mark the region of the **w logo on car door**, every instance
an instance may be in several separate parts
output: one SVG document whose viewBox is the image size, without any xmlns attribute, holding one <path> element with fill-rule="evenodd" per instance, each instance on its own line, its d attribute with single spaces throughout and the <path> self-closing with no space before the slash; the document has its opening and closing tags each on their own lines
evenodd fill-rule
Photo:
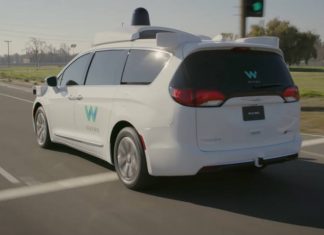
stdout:
<svg viewBox="0 0 324 235">
<path fill-rule="evenodd" d="M 89 121 L 95 122 L 96 120 L 97 112 L 98 108 L 97 107 L 89 106 L 85 106 L 85 113 L 88 121 L 91 122 Z"/>
<path fill-rule="evenodd" d="M 257 77 L 257 71 L 244 71 L 245 75 L 250 79 L 256 79 Z"/>
</svg>

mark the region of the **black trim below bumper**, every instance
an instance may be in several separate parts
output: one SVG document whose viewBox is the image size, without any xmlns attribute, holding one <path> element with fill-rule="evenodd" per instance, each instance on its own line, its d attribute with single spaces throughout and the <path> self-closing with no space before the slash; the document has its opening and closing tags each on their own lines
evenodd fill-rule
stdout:
<svg viewBox="0 0 324 235">
<path fill-rule="evenodd" d="M 255 162 L 253 161 L 249 162 L 240 163 L 224 165 L 208 166 L 204 167 L 198 172 L 200 173 L 209 172 L 213 172 L 219 170 L 231 168 L 250 167 L 255 166 Z M 259 159 L 259 164 L 264 166 L 261 167 L 264 167 L 268 165 L 280 163 L 284 162 L 298 159 L 298 153 L 295 154 L 286 156 L 270 159 Z"/>
<path fill-rule="evenodd" d="M 296 154 L 290 155 L 278 158 L 271 159 L 265 160 L 263 160 L 265 164 L 265 165 L 270 164 L 280 163 L 283 162 L 292 160 L 296 160 L 298 157 L 298 153 Z"/>
</svg>

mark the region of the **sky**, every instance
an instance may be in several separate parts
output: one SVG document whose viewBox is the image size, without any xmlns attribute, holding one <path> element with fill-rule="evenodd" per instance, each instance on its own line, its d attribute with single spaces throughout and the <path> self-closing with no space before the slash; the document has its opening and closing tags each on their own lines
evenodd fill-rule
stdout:
<svg viewBox="0 0 324 235">
<path fill-rule="evenodd" d="M 25 53 L 26 44 L 31 37 L 36 37 L 56 47 L 63 43 L 69 45 L 76 44 L 75 53 L 91 47 L 94 36 L 97 32 L 110 31 L 124 25 L 130 25 L 133 10 L 138 7 L 144 7 L 150 12 L 151 25 L 175 28 L 193 33 L 212 37 L 224 32 L 229 33 L 239 34 L 239 26 L 240 0 L 140 0 L 0 0 L 0 55 L 7 54 L 7 44 L 4 40 L 10 40 L 10 54 L 17 53 Z M 282 20 L 287 20 L 302 31 L 311 31 L 321 36 L 324 42 L 324 0 L 265 0 L 265 13 L 263 18 L 247 18 L 247 29 L 253 24 L 263 24 L 276 17 Z"/>
</svg>

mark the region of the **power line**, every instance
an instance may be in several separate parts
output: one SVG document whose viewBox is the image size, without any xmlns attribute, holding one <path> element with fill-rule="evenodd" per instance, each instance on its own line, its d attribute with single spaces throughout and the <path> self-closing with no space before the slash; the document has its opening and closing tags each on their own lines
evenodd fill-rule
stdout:
<svg viewBox="0 0 324 235">
<path fill-rule="evenodd" d="M 86 40 L 88 39 L 73 38 L 66 36 L 55 34 L 56 35 L 52 34 L 38 33 L 34 32 L 22 31 L 11 30 L 3 29 L 0 28 L 0 30 L 1 34 L 8 35 L 23 37 L 28 38 L 37 36 L 35 37 L 39 38 L 38 37 L 46 40 L 61 41 L 74 41 L 87 42 L 91 41 L 90 39 Z M 27 36 L 28 35 L 30 36 Z"/>
<path fill-rule="evenodd" d="M 10 43 L 13 41 L 8 40 L 3 41 L 6 43 L 7 43 L 8 53 L 8 67 L 10 67 Z"/>
<path fill-rule="evenodd" d="M 17 30 L 4 28 L 0 28 L 1 31 L 13 33 L 26 34 L 33 34 L 45 36 L 51 36 L 49 37 L 56 36 L 63 36 L 65 35 L 61 34 L 60 35 L 56 33 L 46 33 L 40 32 L 21 30 Z"/>
</svg>

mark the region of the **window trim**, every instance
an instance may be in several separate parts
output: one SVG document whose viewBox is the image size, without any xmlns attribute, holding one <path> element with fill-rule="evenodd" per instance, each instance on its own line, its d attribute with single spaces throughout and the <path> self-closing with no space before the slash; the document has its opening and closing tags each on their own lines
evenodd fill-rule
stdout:
<svg viewBox="0 0 324 235">
<path fill-rule="evenodd" d="M 124 82 L 122 81 L 129 56 L 132 50 L 137 51 L 148 51 L 159 52 L 167 54 L 171 57 L 169 59 L 167 62 L 160 72 L 167 66 L 172 58 L 173 54 L 170 52 L 161 49 L 155 48 L 137 48 L 127 47 L 125 48 L 102 48 L 91 51 L 86 52 L 77 56 L 65 66 L 57 76 L 58 78 L 62 76 L 60 82 L 59 80 L 59 85 L 62 86 L 62 84 L 64 76 L 65 71 L 75 62 L 80 58 L 83 56 L 90 55 L 89 63 L 88 64 L 83 82 L 82 84 L 78 84 L 85 86 L 88 78 L 89 71 L 93 61 L 94 57 L 97 52 L 108 51 L 128 51 L 128 52 L 123 68 L 119 84 L 116 85 L 149 85 L 153 83 L 155 79 L 151 82 Z M 109 85 L 100 85 L 103 86 L 111 86 Z M 92 85 L 87 85 L 90 86 Z"/>
</svg>

